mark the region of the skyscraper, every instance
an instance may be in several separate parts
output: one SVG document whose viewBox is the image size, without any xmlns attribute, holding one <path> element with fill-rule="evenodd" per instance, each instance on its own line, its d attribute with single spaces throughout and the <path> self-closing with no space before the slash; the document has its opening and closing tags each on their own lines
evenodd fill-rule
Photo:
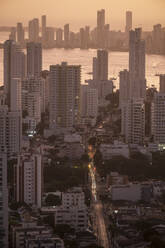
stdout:
<svg viewBox="0 0 165 248">
<path fill-rule="evenodd" d="M 0 247 L 4 248 L 8 248 L 8 198 L 7 179 L 7 155 L 4 149 L 5 148 L 0 147 L 0 207 L 0 217 L 1 215 L 0 224 Z"/>
<path fill-rule="evenodd" d="M 41 43 L 38 43 L 30 42 L 28 43 L 27 44 L 27 76 L 31 76 L 40 77 L 42 69 L 42 48 Z"/>
<path fill-rule="evenodd" d="M 46 35 L 46 15 L 43 15 L 41 19 L 42 25 L 42 44 L 45 45 Z"/>
<path fill-rule="evenodd" d="M 123 70 L 125 71 L 121 71 L 119 74 L 119 90 L 120 88 L 119 95 L 119 104 L 122 109 L 123 104 L 127 103 L 130 97 L 130 83 L 129 74 L 128 70 Z"/>
<path fill-rule="evenodd" d="M 145 131 L 145 112 L 144 99 L 140 98 L 142 99 L 130 99 L 126 105 L 123 105 L 122 120 L 122 132 L 125 136 L 127 144 L 128 143 L 137 144 L 141 145 L 144 143 Z"/>
<path fill-rule="evenodd" d="M 144 42 L 141 38 L 141 32 L 142 32 L 141 28 L 138 28 L 134 30 L 136 31 L 131 30 L 130 32 L 129 47 L 129 64 L 130 84 L 130 98 L 145 98 L 146 92 L 146 88 L 145 69 L 145 40 Z"/>
<path fill-rule="evenodd" d="M 29 41 L 38 42 L 39 42 L 39 20 L 37 18 L 33 18 L 35 19 L 29 21 Z"/>
<path fill-rule="evenodd" d="M 53 48 L 54 46 L 54 28 L 52 27 L 47 27 L 46 30 L 45 44 L 46 48 Z"/>
<path fill-rule="evenodd" d="M 108 51 L 104 50 L 97 50 L 97 60 L 96 65 L 95 65 L 97 69 L 96 68 L 97 72 L 97 80 L 108 80 Z"/>
<path fill-rule="evenodd" d="M 9 35 L 9 40 L 17 41 L 16 40 L 16 29 L 17 28 L 13 27 L 12 26 L 11 31 Z"/>
<path fill-rule="evenodd" d="M 11 85 L 13 77 L 14 78 L 19 78 L 21 79 L 25 77 L 25 55 L 20 48 L 21 47 L 12 40 L 6 40 L 4 44 L 4 85 L 5 93 L 7 97 L 7 103 L 10 109 L 11 88 Z"/>
<path fill-rule="evenodd" d="M 153 38 L 153 51 L 157 54 L 161 54 L 162 50 L 162 35 L 163 31 L 162 33 L 162 28 L 161 24 L 156 24 L 158 25 L 154 25 L 152 34 Z"/>
<path fill-rule="evenodd" d="M 81 90 L 80 105 L 81 119 L 86 118 L 84 119 L 88 119 L 88 121 L 91 121 L 94 125 L 96 124 L 96 120 L 98 112 L 98 90 L 94 88 L 91 88 L 88 84 L 85 84 L 81 85 Z"/>
<path fill-rule="evenodd" d="M 24 43 L 24 31 L 22 23 L 17 23 L 17 41 L 22 47 Z"/>
<path fill-rule="evenodd" d="M 161 74 L 160 77 L 160 93 L 165 93 L 165 74 Z"/>
<path fill-rule="evenodd" d="M 63 35 L 63 30 L 60 28 L 59 27 L 56 31 L 56 44 L 58 47 L 62 47 Z"/>
<path fill-rule="evenodd" d="M 69 24 L 65 24 L 64 27 L 64 43 L 65 47 L 68 47 L 69 46 L 70 34 L 69 28 Z"/>
<path fill-rule="evenodd" d="M 103 9 L 99 10 L 97 12 L 97 28 L 103 29 L 105 24 L 105 10 Z"/>
<path fill-rule="evenodd" d="M 21 79 L 19 78 L 12 78 L 11 83 L 11 87 L 10 102 L 11 103 L 10 110 L 13 111 L 20 111 L 21 113 L 22 109 L 22 94 Z"/>
<path fill-rule="evenodd" d="M 97 45 L 99 48 L 103 48 L 104 46 L 104 38 L 105 40 L 104 34 L 105 18 L 105 10 L 103 9 L 98 11 L 97 12 Z"/>
<path fill-rule="evenodd" d="M 50 68 L 50 75 L 49 73 L 50 79 L 50 128 L 53 129 L 59 129 L 57 128 L 66 129 L 71 128 L 78 123 L 79 119 L 80 109 L 80 92 L 81 70 L 81 66 L 69 65 L 65 62 L 64 62 L 60 65 L 51 65 Z"/>
<path fill-rule="evenodd" d="M 132 28 L 132 12 L 130 11 L 126 11 L 126 25 L 125 30 L 126 34 L 129 34 L 129 32 Z"/>
</svg>

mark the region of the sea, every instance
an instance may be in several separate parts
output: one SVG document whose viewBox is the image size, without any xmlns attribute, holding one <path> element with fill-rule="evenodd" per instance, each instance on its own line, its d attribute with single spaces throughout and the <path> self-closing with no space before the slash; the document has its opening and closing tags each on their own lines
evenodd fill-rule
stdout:
<svg viewBox="0 0 165 248">
<path fill-rule="evenodd" d="M 95 49 L 81 50 L 83 49 L 72 49 L 55 48 L 51 49 L 43 49 L 43 70 L 49 70 L 49 66 L 52 65 L 59 64 L 64 61 L 74 65 L 81 65 L 81 83 L 84 84 L 86 79 L 87 80 L 92 78 L 92 59 L 97 55 L 97 50 Z M 165 56 L 161 55 L 146 55 L 146 78 L 148 87 L 154 86 L 159 89 L 159 79 L 158 74 L 165 74 Z M 128 69 L 128 62 L 129 56 L 128 52 L 109 52 L 109 78 L 114 78 L 114 85 L 118 90 L 119 84 L 119 72 L 125 69 Z M 0 85 L 4 84 L 3 83 L 3 49 L 0 49 Z M 9 32 L 0 32 L 0 44 L 9 38 Z"/>
</svg>

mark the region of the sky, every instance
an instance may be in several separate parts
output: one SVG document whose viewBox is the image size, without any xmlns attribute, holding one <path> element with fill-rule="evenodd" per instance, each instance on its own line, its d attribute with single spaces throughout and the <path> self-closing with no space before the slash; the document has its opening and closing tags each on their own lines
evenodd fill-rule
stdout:
<svg viewBox="0 0 165 248">
<path fill-rule="evenodd" d="M 106 10 L 106 23 L 110 23 L 111 30 L 124 30 L 125 24 L 125 11 L 129 10 L 133 11 L 133 27 L 142 26 L 146 30 L 151 30 L 153 25 L 159 23 L 165 26 L 165 0 L 0 0 L 0 26 L 6 25 L 7 26 L 14 26 L 18 22 L 23 22 L 26 26 L 29 20 L 35 17 L 39 18 L 43 14 L 47 14 L 47 22 L 49 26 L 59 27 L 64 25 L 66 23 L 70 23 L 71 28 L 74 30 L 78 30 L 79 28 L 89 24 L 90 26 L 94 27 L 96 24 L 96 11 L 103 8 Z"/>
</svg>

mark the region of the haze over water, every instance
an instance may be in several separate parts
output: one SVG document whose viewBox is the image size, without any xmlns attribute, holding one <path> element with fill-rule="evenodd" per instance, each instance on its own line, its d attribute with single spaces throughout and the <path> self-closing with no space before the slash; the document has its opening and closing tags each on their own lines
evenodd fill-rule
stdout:
<svg viewBox="0 0 165 248">
<path fill-rule="evenodd" d="M 56 48 L 50 49 L 43 50 L 43 68 L 48 70 L 50 65 L 54 64 L 58 64 L 66 60 L 69 64 L 82 65 L 82 78 L 81 83 L 85 83 L 85 80 L 90 79 L 92 75 L 87 74 L 92 71 L 92 58 L 96 56 L 97 51 L 94 49 L 85 50 L 75 49 L 61 49 Z M 156 77 L 155 74 L 165 74 L 165 56 L 157 55 L 146 55 L 146 77 L 148 86 L 155 85 L 158 89 L 159 81 L 159 77 Z M 117 89 L 120 82 L 118 76 L 120 71 L 124 69 L 128 69 L 128 52 L 109 52 L 109 78 L 113 77 L 118 79 L 114 82 Z M 0 49 L 0 85 L 2 85 L 3 79 L 3 49 Z M 0 32 L 0 42 L 4 42 L 8 37 L 8 32 L 3 32 L 5 33 Z"/>
</svg>

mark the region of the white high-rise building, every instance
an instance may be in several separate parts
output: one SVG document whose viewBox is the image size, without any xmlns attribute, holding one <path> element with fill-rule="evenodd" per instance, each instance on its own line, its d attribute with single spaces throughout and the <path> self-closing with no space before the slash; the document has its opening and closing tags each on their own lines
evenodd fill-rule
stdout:
<svg viewBox="0 0 165 248">
<path fill-rule="evenodd" d="M 19 111 L 10 111 L 8 110 L 8 106 L 4 105 L 0 106 L 0 147 L 2 147 L 2 149 L 6 149 L 6 150 L 8 157 L 9 158 L 16 155 L 17 154 L 19 154 L 21 150 L 22 132 L 22 113 Z"/>
<path fill-rule="evenodd" d="M 41 76 L 42 66 L 42 48 L 41 43 L 38 43 L 30 42 L 28 43 L 27 44 L 27 76 L 39 77 Z"/>
<path fill-rule="evenodd" d="M 97 90 L 98 92 L 98 104 L 101 105 L 106 105 L 107 103 L 106 99 L 105 99 L 107 95 L 112 94 L 113 90 L 113 81 L 111 80 L 86 80 L 86 83 L 88 83 L 89 87 Z"/>
<path fill-rule="evenodd" d="M 5 153 L 3 148 L 2 150 L 0 146 L 0 217 L 1 215 L 0 222 L 0 247 L 4 248 L 8 248 L 8 197 L 7 180 L 7 156 L 6 151 Z"/>
<path fill-rule="evenodd" d="M 38 92 L 34 92 L 32 93 L 28 93 L 27 102 L 27 108 L 28 116 L 34 119 L 35 119 L 36 123 L 36 124 L 40 122 L 41 118 L 41 98 L 39 93 Z"/>
<path fill-rule="evenodd" d="M 38 95 L 40 96 L 40 101 L 38 103 L 40 106 L 41 112 L 45 112 L 45 93 L 47 89 L 46 90 L 47 83 L 44 78 L 40 77 L 36 78 L 38 77 L 29 76 L 29 77 L 23 79 L 22 82 L 22 108 L 23 110 L 27 110 L 28 106 L 27 100 L 28 102 L 28 95 L 32 93 L 37 93 L 38 91 Z"/>
<path fill-rule="evenodd" d="M 21 79 L 25 77 L 25 55 L 20 48 L 21 47 L 12 40 L 6 40 L 4 44 L 4 85 L 5 93 L 7 97 L 7 103 L 10 108 L 10 100 L 12 78 L 19 78 Z"/>
<path fill-rule="evenodd" d="M 154 142 L 160 144 L 165 144 L 165 92 L 163 93 L 160 92 L 156 93 L 155 92 L 153 104 L 152 119 L 152 133 L 154 138 Z"/>
<path fill-rule="evenodd" d="M 145 69 L 145 40 L 144 42 L 141 38 L 141 34 L 142 32 L 141 28 L 138 28 L 134 30 L 136 31 L 131 30 L 130 32 L 129 47 L 129 64 L 130 84 L 130 98 L 145 98 L 146 94 L 146 88 Z"/>
<path fill-rule="evenodd" d="M 98 90 L 94 88 L 90 88 L 90 86 L 86 84 L 87 85 L 83 84 L 85 85 L 81 85 L 80 105 L 81 118 L 86 118 L 93 119 L 94 121 L 95 124 L 98 112 Z"/>
<path fill-rule="evenodd" d="M 119 90 L 120 88 L 119 95 L 119 104 L 121 108 L 123 105 L 123 104 L 127 103 L 130 97 L 130 83 L 129 74 L 128 70 L 123 70 L 125 71 L 120 71 L 119 76 Z"/>
<path fill-rule="evenodd" d="M 15 172 L 14 175 L 14 186 L 15 184 L 14 192 L 15 200 L 18 202 L 23 202 L 37 206 L 39 209 L 41 206 L 42 184 L 42 161 L 41 154 L 21 154 L 23 155 L 19 156 L 18 162 L 14 167 Z"/>
<path fill-rule="evenodd" d="M 124 133 L 125 137 L 127 143 L 137 144 L 141 145 L 144 143 L 145 131 L 145 112 L 144 101 L 141 97 L 141 99 L 130 99 L 126 105 L 123 105 L 122 118 L 122 133 Z"/>
<path fill-rule="evenodd" d="M 145 130 L 145 115 L 144 100 L 146 96 L 146 90 L 145 67 L 145 42 L 141 38 L 141 34 L 142 30 L 140 28 L 130 31 L 129 46 L 129 72 L 126 70 L 120 73 L 120 102 L 122 121 L 122 134 L 125 135 L 125 138 L 128 143 L 140 144 L 144 144 Z"/>
<path fill-rule="evenodd" d="M 74 125 L 75 125 L 79 122 L 80 110 L 80 93 L 81 71 L 81 66 L 72 65 L 68 65 L 65 61 L 60 65 L 51 65 L 50 68 L 50 72 L 49 76 L 50 82 L 50 129 L 72 129 Z"/>
</svg>

